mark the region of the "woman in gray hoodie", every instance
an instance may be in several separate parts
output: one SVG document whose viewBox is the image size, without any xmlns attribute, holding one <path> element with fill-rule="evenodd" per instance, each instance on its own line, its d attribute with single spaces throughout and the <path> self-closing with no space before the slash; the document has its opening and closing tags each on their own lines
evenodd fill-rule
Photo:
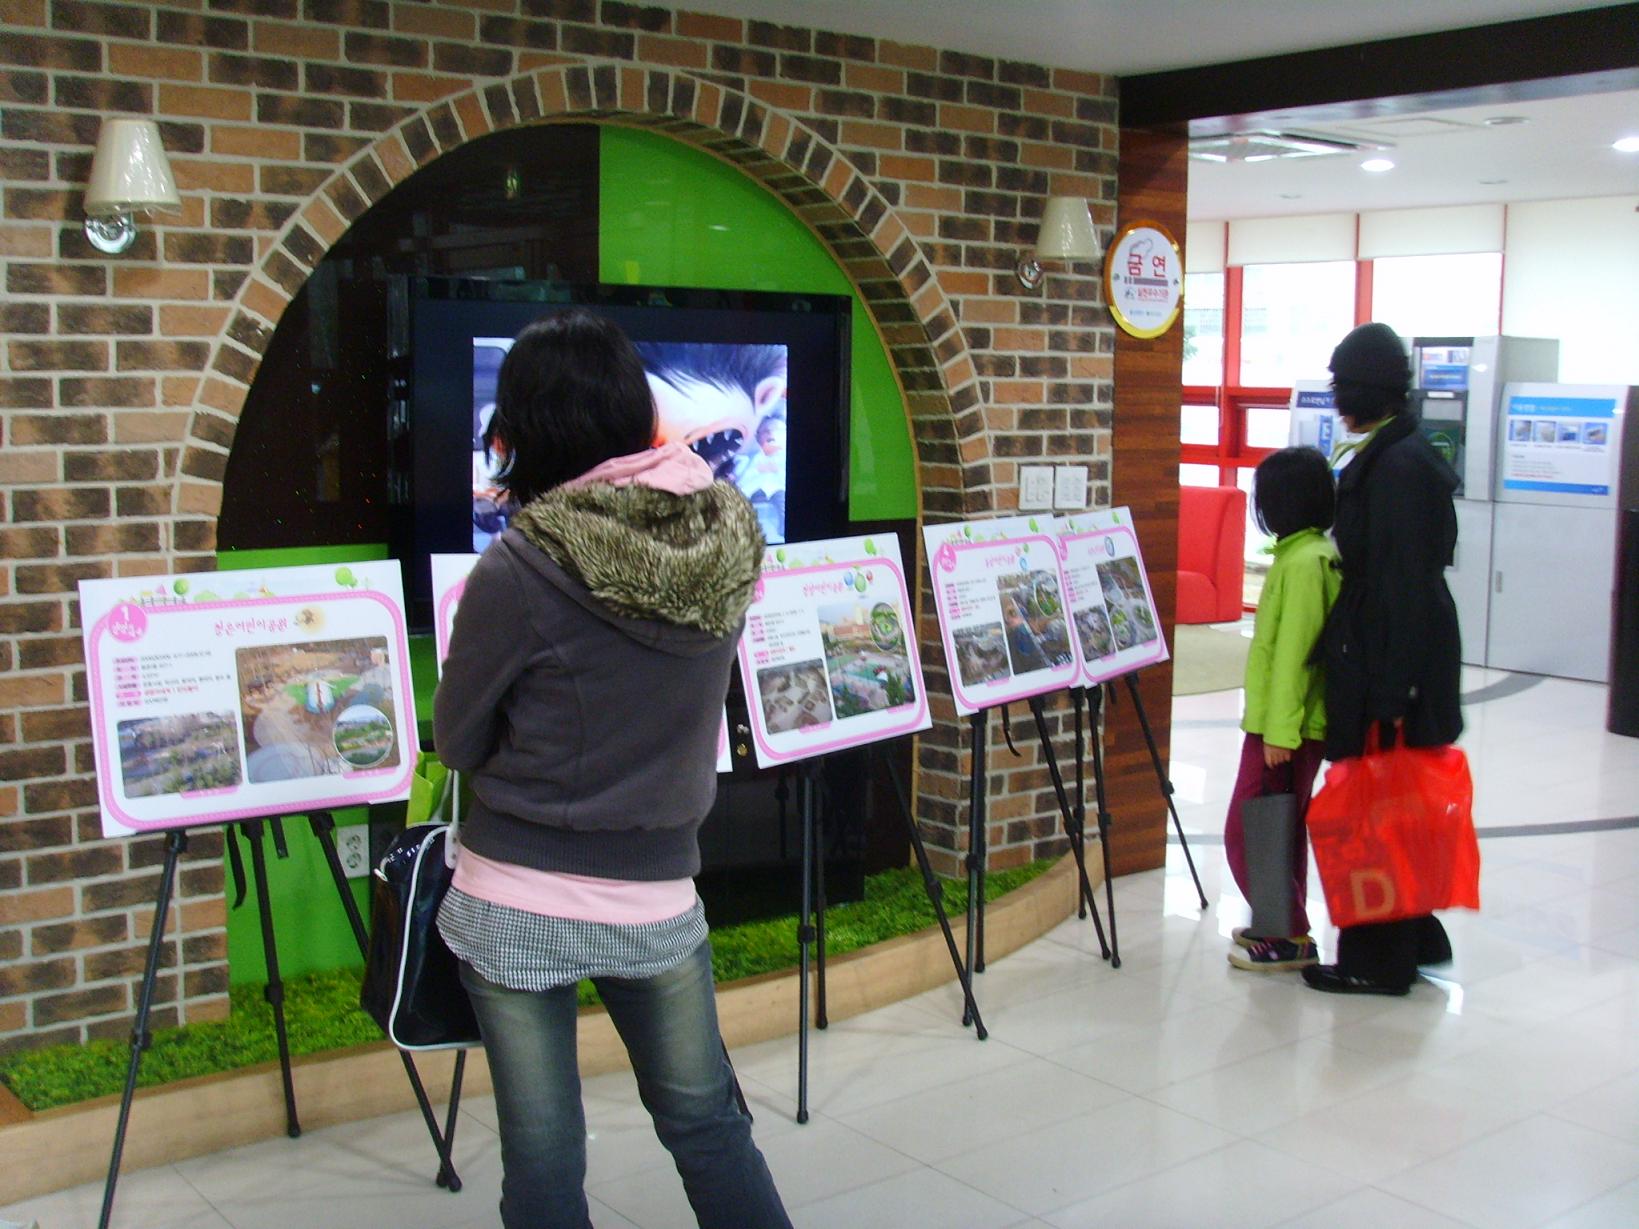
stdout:
<svg viewBox="0 0 1639 1229">
<path fill-rule="evenodd" d="M 697 831 L 715 797 L 717 735 L 733 657 L 764 546 L 746 499 L 680 443 L 654 449 L 655 411 L 643 365 L 627 337 L 604 317 L 574 308 L 524 328 L 504 361 L 485 443 L 501 462 L 498 480 L 517 512 L 475 566 L 464 590 L 435 703 L 436 750 L 447 764 L 469 775 L 473 790 L 454 878 L 438 921 L 476 1010 L 495 1086 L 503 1159 L 501 1214 L 505 1229 L 587 1229 L 586 1134 L 576 1059 L 576 982 L 591 978 L 628 1050 L 643 1102 L 673 1157 L 700 1225 L 714 1229 L 788 1229 L 788 1219 L 739 1103 L 718 1030 L 705 919 L 691 878 L 699 869 Z"/>
</svg>

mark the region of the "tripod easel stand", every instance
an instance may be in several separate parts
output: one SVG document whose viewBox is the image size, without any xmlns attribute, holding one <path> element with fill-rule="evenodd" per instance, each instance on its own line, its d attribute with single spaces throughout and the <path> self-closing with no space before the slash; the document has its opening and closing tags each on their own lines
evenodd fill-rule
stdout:
<svg viewBox="0 0 1639 1229">
<path fill-rule="evenodd" d="M 816 801 L 818 759 L 802 761 L 798 769 L 799 808 L 802 826 L 802 863 L 801 914 L 798 921 L 799 957 L 798 1100 L 797 1123 L 809 1121 L 808 1092 L 811 950 L 816 968 L 814 1026 L 824 1030 L 828 1025 L 825 992 L 825 891 L 823 815 Z M 897 807 L 907 832 L 927 896 L 939 925 L 964 998 L 963 1025 L 974 1024 L 976 1039 L 983 1041 L 988 1035 L 973 995 L 970 973 L 971 963 L 964 964 L 943 901 L 942 884 L 933 870 L 904 785 L 882 743 L 867 744 L 870 753 L 880 756 L 893 787 Z M 970 962 L 973 949 L 973 929 L 970 894 L 968 938 Z"/>
<path fill-rule="evenodd" d="M 187 845 L 188 827 L 169 829 L 131 1042 L 131 1051 L 112 1147 L 98 1227 L 109 1229 L 129 1119 L 143 1052 L 152 1043 L 148 1025 L 178 862 Z M 266 995 L 273 1012 L 283 1087 L 287 1134 L 294 1139 L 300 1134 L 285 1017 L 283 984 L 280 977 L 262 836 L 263 820 L 268 819 L 278 845 L 283 846 L 282 818 L 275 816 L 232 821 L 222 825 L 231 848 L 235 827 L 242 827 L 250 849 L 268 977 Z M 454 1193 L 462 1188 L 451 1155 L 465 1056 L 464 1051 L 457 1054 L 447 1121 L 440 1126 L 411 1054 L 398 1051 L 440 1161 L 436 1182 Z M 328 811 L 313 811 L 305 816 L 322 850 L 361 954 L 368 948 L 367 931 L 348 883 L 334 840 L 334 820 Z"/>
</svg>

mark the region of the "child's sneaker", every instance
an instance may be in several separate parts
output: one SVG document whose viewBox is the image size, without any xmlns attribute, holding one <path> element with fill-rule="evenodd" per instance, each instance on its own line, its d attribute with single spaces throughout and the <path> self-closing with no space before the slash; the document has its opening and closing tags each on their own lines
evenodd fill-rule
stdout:
<svg viewBox="0 0 1639 1229">
<path fill-rule="evenodd" d="M 1237 927 L 1232 930 L 1231 937 L 1233 942 L 1241 948 L 1250 949 L 1257 944 L 1265 941 L 1262 937 L 1253 933 L 1249 927 Z"/>
<path fill-rule="evenodd" d="M 1298 969 L 1318 964 L 1318 952 L 1311 938 L 1305 936 L 1297 939 L 1253 939 L 1244 952 L 1239 950 L 1230 953 L 1228 959 L 1234 967 L 1251 971 L 1274 971 Z"/>
</svg>

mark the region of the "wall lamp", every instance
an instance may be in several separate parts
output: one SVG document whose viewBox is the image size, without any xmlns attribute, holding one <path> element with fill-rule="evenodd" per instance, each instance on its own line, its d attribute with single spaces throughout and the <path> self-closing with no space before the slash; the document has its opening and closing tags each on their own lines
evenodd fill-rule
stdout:
<svg viewBox="0 0 1639 1229">
<path fill-rule="evenodd" d="M 180 213 L 181 203 L 155 120 L 110 117 L 101 125 L 84 200 L 85 234 L 94 248 L 109 255 L 125 252 L 135 240 L 137 231 L 134 215 L 137 211 Z"/>
<path fill-rule="evenodd" d="M 1100 254 L 1098 238 L 1087 201 L 1078 197 L 1052 196 L 1046 200 L 1034 253 L 1020 260 L 1016 268 L 1016 275 L 1023 286 L 1030 289 L 1038 288 L 1045 276 L 1045 265 L 1096 260 Z"/>
</svg>

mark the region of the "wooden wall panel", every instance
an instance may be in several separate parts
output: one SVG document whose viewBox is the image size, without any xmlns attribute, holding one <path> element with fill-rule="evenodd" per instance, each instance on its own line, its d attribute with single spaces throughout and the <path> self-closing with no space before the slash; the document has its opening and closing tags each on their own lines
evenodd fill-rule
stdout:
<svg viewBox="0 0 1639 1229">
<path fill-rule="evenodd" d="M 1183 328 L 1181 321 L 1158 339 L 1144 340 L 1116 332 L 1112 485 L 1112 504 L 1132 508 L 1158 612 L 1171 644 L 1174 625 L 1177 540 L 1179 428 Z M 1165 802 L 1124 684 L 1107 719 L 1110 794 L 1112 870 L 1118 875 L 1163 865 L 1169 821 Z M 1187 134 L 1182 127 L 1163 130 L 1121 129 L 1117 225 L 1139 220 L 1160 223 L 1183 244 L 1185 233 L 1187 181 Z M 1170 759 L 1172 668 L 1170 662 L 1140 673 L 1140 694 L 1164 763 Z"/>
</svg>

